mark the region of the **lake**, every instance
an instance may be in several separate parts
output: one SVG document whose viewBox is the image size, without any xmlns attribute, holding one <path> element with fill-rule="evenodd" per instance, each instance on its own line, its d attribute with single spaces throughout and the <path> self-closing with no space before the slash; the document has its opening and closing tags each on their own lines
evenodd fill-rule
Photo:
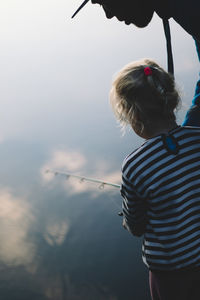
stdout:
<svg viewBox="0 0 200 300">
<path fill-rule="evenodd" d="M 123 137 L 113 115 L 108 100 L 109 90 L 113 74 L 125 64 L 133 60 L 145 57 L 152 57 L 166 68 L 166 55 L 165 42 L 161 20 L 155 15 L 152 22 L 147 28 L 141 29 L 126 25 L 115 20 L 107 20 L 99 6 L 88 4 L 76 18 L 71 21 L 71 16 L 80 3 L 76 0 L 40 1 L 8 0 L 0 4 L 1 69 L 0 150 L 0 292 L 2 300 L 45 300 L 49 299 L 58 300 L 150 300 L 148 281 L 148 271 L 142 261 L 141 254 L 142 238 L 135 238 L 122 228 L 122 218 L 117 214 L 121 209 L 121 197 L 118 189 L 105 186 L 102 190 L 99 184 L 83 181 L 54 173 L 58 171 L 99 179 L 120 184 L 120 176 L 121 164 L 125 156 L 144 142 L 130 130 Z M 172 19 L 171 24 L 176 80 L 182 93 L 183 105 L 177 117 L 180 124 L 191 101 L 199 69 L 193 41 Z"/>
</svg>

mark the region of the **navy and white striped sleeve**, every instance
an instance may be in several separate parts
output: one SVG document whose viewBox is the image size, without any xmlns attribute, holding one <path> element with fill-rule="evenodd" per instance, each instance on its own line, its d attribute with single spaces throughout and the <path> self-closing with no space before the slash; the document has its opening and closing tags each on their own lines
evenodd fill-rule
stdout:
<svg viewBox="0 0 200 300">
<path fill-rule="evenodd" d="M 138 236 L 142 236 L 145 232 L 146 225 L 147 221 L 147 203 L 145 199 L 140 197 L 136 191 L 132 183 L 123 175 L 122 176 L 121 194 L 123 198 L 122 206 L 123 210 L 123 218 L 124 218 L 123 222 L 125 226 L 125 228 L 129 230 L 133 235 Z"/>
</svg>

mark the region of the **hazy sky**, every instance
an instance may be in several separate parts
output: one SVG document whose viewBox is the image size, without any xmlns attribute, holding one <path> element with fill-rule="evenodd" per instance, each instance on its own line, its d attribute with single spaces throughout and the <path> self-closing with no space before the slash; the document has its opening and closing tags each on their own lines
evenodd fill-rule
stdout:
<svg viewBox="0 0 200 300">
<path fill-rule="evenodd" d="M 0 140 L 15 139 L 49 139 L 53 136 L 77 134 L 78 136 L 94 127 L 115 127 L 115 122 L 108 103 L 108 95 L 111 79 L 114 73 L 125 64 L 132 60 L 147 57 L 154 58 L 165 67 L 167 59 L 163 29 L 161 20 L 155 15 L 150 25 L 144 29 L 138 29 L 132 25 L 128 26 L 114 19 L 107 20 L 101 7 L 90 3 L 72 20 L 71 16 L 80 4 L 79 0 L 1 0 L 0 5 L 0 37 L 1 41 L 0 62 L 0 95 L 1 99 L 0 114 Z M 175 22 L 171 21 L 171 26 L 176 76 L 180 87 L 184 89 L 184 100 L 189 103 L 190 99 L 193 94 L 194 84 L 198 74 L 197 58 L 192 38 L 181 29 Z"/>
</svg>

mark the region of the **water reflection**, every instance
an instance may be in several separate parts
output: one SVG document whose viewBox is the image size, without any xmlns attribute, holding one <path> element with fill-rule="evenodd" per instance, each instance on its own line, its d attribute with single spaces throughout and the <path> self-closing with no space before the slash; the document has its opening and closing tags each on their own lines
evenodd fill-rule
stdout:
<svg viewBox="0 0 200 300">
<path fill-rule="evenodd" d="M 79 170 L 85 165 L 86 159 L 83 154 L 82 154 L 78 151 L 74 150 L 68 151 L 70 150 L 55 150 L 51 155 L 51 156 L 48 162 L 43 166 L 41 170 L 43 177 L 43 179 L 48 181 L 52 178 L 51 174 L 44 172 L 48 169 L 62 169 L 64 168 L 72 172 Z"/>
<path fill-rule="evenodd" d="M 144 288 L 138 287 L 144 280 L 145 274 L 143 269 L 132 274 L 132 270 L 139 270 L 142 265 L 140 258 L 140 241 L 135 240 L 125 233 L 121 225 L 121 219 L 116 215 L 121 205 L 121 200 L 117 190 L 106 188 L 100 191 L 97 184 L 92 185 L 86 182 L 78 183 L 67 181 L 57 176 L 47 180 L 43 178 L 35 182 L 27 181 L 27 188 L 16 193 L 14 189 L 1 187 L 0 194 L 0 289 L 2 299 L 7 300 L 52 300 L 121 300 L 132 298 L 132 283 L 139 288 L 134 293 L 140 300 L 146 292 Z M 103 177 L 104 179 L 115 182 L 119 179 L 119 171 L 115 172 L 112 168 L 101 159 L 102 164 L 100 168 L 96 170 L 96 164 L 91 160 L 94 168 L 93 174 L 99 178 Z M 38 169 L 35 165 L 30 174 L 31 179 L 46 166 L 53 156 L 46 162 L 42 159 L 37 161 Z M 79 150 L 78 155 L 84 163 L 80 169 L 89 173 L 88 159 Z M 22 173 L 27 174 L 27 169 L 31 168 L 25 163 Z M 61 156 L 67 161 L 66 154 L 71 155 L 67 152 Z M 60 162 L 59 167 L 66 167 L 66 162 L 63 166 Z M 20 157 L 24 163 L 24 154 Z M 124 279 L 128 286 L 124 287 Z"/>
<path fill-rule="evenodd" d="M 28 267 L 33 261 L 35 254 L 35 246 L 29 235 L 30 232 L 35 220 L 30 204 L 28 203 L 26 199 L 20 198 L 13 194 L 13 192 L 8 189 L 0 189 L 0 260 L 5 264 L 15 266 L 20 266 L 22 265 Z"/>
<path fill-rule="evenodd" d="M 69 277 L 69 276 L 61 273 L 56 276 L 55 276 L 52 281 L 49 277 L 48 287 L 45 292 L 46 298 L 54 300 L 54 299 L 63 300 L 67 299 L 74 300 L 86 299 L 89 300 L 117 300 L 118 298 L 112 294 L 108 287 L 99 285 L 94 285 L 91 283 L 86 282 L 78 285 L 74 284 Z"/>
<path fill-rule="evenodd" d="M 0 170 L 0 298 L 5 300 L 149 300 L 148 273 L 141 259 L 141 240 L 134 238 L 121 227 L 121 218 L 116 215 L 121 208 L 121 200 L 118 190 L 107 188 L 100 190 L 98 185 L 60 177 L 46 172 L 46 169 L 56 169 L 112 182 L 119 183 L 121 163 L 124 157 L 142 143 L 130 133 L 122 139 L 108 104 L 108 94 L 113 73 L 131 60 L 149 56 L 166 66 L 166 52 L 162 26 L 156 16 L 148 28 L 140 30 L 113 20 L 106 20 L 101 9 L 89 6 L 72 23 L 71 16 L 76 6 L 73 1 L 44 1 L 9 0 L 1 2 L 1 71 Z M 198 68 L 194 43 L 173 23 L 174 45 L 174 53 L 180 54 L 176 59 L 176 76 L 186 92 L 185 98 L 188 105 L 192 96 Z"/>
<path fill-rule="evenodd" d="M 57 222 L 55 221 L 50 220 L 48 224 L 46 226 L 46 230 L 44 234 L 44 237 L 47 242 L 50 246 L 58 245 L 62 245 L 62 244 L 64 241 L 69 230 L 69 223 L 65 220 L 66 221 L 62 221 L 58 220 Z"/>
<path fill-rule="evenodd" d="M 90 168 L 90 177 L 113 183 L 120 184 L 121 173 L 117 169 L 117 171 L 112 170 L 112 166 L 107 162 L 101 159 L 94 160 L 90 159 L 90 162 L 85 155 L 79 151 L 56 150 L 52 154 L 49 160 L 42 166 L 40 171 L 43 182 L 51 187 L 55 187 L 53 184 L 53 179 L 55 182 L 55 176 L 59 177 L 60 182 L 68 193 L 68 195 L 79 194 L 90 191 L 93 192 L 93 197 L 95 197 L 97 188 L 105 188 L 101 185 L 97 185 L 97 183 L 83 184 L 84 182 L 83 178 L 78 179 L 70 176 L 60 176 L 59 171 L 62 172 L 72 172 L 76 175 L 84 174 Z M 107 190 L 112 190 L 113 188 L 106 187 Z M 93 168 L 90 167 L 92 164 Z M 76 171 L 79 173 L 75 173 Z"/>
</svg>

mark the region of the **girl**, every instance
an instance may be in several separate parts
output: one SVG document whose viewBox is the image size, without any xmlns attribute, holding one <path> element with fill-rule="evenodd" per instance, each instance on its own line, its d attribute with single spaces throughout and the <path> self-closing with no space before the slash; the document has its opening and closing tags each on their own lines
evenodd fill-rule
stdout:
<svg viewBox="0 0 200 300">
<path fill-rule="evenodd" d="M 121 193 L 123 197 L 123 226 L 136 236 L 144 235 L 142 251 L 143 260 L 149 269 L 150 288 L 152 300 L 200 300 L 200 294 L 200 128 L 195 126 L 200 126 L 200 108 L 199 104 L 200 94 L 199 82 L 197 85 L 196 93 L 193 104 L 188 113 L 182 127 L 177 125 L 174 112 L 179 103 L 179 95 L 176 89 L 173 77 L 152 60 L 146 59 L 128 64 L 120 71 L 112 85 L 110 96 L 112 106 L 117 119 L 124 125 L 129 124 L 137 135 L 145 139 L 144 144 L 125 158 L 122 168 L 122 180 Z"/>
</svg>

